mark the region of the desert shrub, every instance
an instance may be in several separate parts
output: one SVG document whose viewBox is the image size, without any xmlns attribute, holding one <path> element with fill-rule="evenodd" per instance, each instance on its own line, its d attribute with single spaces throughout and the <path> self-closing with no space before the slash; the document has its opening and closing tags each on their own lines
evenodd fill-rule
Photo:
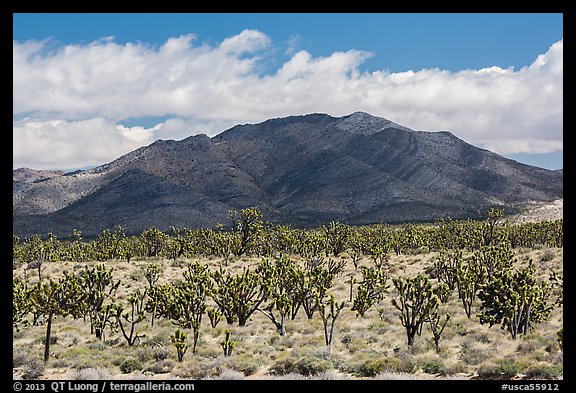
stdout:
<svg viewBox="0 0 576 393">
<path fill-rule="evenodd" d="M 523 355 L 532 355 L 536 352 L 541 348 L 541 344 L 537 341 L 533 340 L 523 340 L 523 341 L 519 343 L 517 347 L 516 352 Z"/>
<path fill-rule="evenodd" d="M 226 369 L 221 372 L 215 379 L 218 380 L 240 380 L 245 378 L 244 374 L 238 371 L 234 370 Z"/>
<path fill-rule="evenodd" d="M 254 374 L 260 367 L 262 361 L 255 357 L 247 353 L 237 355 L 233 360 L 227 363 L 231 369 L 241 372 L 244 376 L 248 376 Z"/>
<path fill-rule="evenodd" d="M 298 360 L 295 364 L 295 368 L 297 372 L 305 376 L 314 375 L 321 373 L 333 368 L 332 362 L 326 359 L 313 357 L 305 357 Z"/>
<path fill-rule="evenodd" d="M 522 367 L 516 362 L 512 360 L 506 359 L 499 359 L 494 362 L 486 365 L 482 365 L 478 371 L 478 377 L 485 379 L 510 379 L 515 376 L 522 372 Z"/>
<path fill-rule="evenodd" d="M 108 347 L 104 350 L 91 350 L 89 345 L 78 345 L 63 349 L 58 355 L 58 359 L 53 360 L 54 364 L 53 367 L 73 367 L 76 369 L 80 369 L 100 367 L 107 367 L 113 364 L 119 366 L 125 358 L 123 353 L 119 351 L 113 350 Z M 116 359 L 120 356 L 119 360 Z"/>
<path fill-rule="evenodd" d="M 224 370 L 229 368 L 226 363 L 225 357 L 221 355 L 211 360 L 204 358 L 193 358 L 189 361 L 176 364 L 171 372 L 174 375 L 189 379 L 213 379 L 219 376 Z"/>
<path fill-rule="evenodd" d="M 99 340 L 95 340 L 88 343 L 87 342 L 87 347 L 92 350 L 103 351 L 104 351 L 108 348 L 105 342 Z"/>
<path fill-rule="evenodd" d="M 196 368 L 195 370 L 194 364 L 190 364 L 189 362 L 181 362 L 176 364 L 172 370 L 171 373 L 175 378 L 186 379 L 195 379 L 195 374 Z"/>
<path fill-rule="evenodd" d="M 158 347 L 160 348 L 155 348 L 151 351 L 151 355 L 155 361 L 161 361 L 169 358 L 172 352 L 168 348 L 164 347 Z"/>
<path fill-rule="evenodd" d="M 309 356 L 306 356 L 296 360 L 289 358 L 279 361 L 270 368 L 270 373 L 274 375 L 285 375 L 293 373 L 297 373 L 306 376 L 319 374 L 333 368 L 333 365 L 331 361 L 326 359 Z"/>
<path fill-rule="evenodd" d="M 358 376 L 365 377 L 374 377 L 383 372 L 397 372 L 402 369 L 402 364 L 399 358 L 392 357 L 383 357 L 385 358 L 370 359 L 364 362 L 358 369 L 356 373 Z"/>
<path fill-rule="evenodd" d="M 526 377 L 532 379 L 546 379 L 544 380 L 553 379 L 557 379 L 563 375 L 563 367 L 560 365 L 547 365 L 545 364 L 543 365 L 532 366 L 526 373 Z"/>
<path fill-rule="evenodd" d="M 483 362 L 489 357 L 489 353 L 485 350 L 478 348 L 463 347 L 460 354 L 460 358 L 465 364 L 470 365 L 477 365 Z"/>
<path fill-rule="evenodd" d="M 422 362 L 422 366 L 421 367 L 423 372 L 430 374 L 440 374 L 444 367 L 444 363 L 441 360 L 437 359 L 430 359 Z"/>
<path fill-rule="evenodd" d="M 400 362 L 400 368 L 396 371 L 403 373 L 413 373 L 417 370 L 418 363 L 416 358 L 410 350 L 401 350 L 397 352 L 396 356 Z M 417 344 L 413 346 L 412 350 L 419 352 L 424 350 L 419 347 L 423 344 Z"/>
<path fill-rule="evenodd" d="M 168 338 L 169 334 L 157 334 L 147 337 L 143 342 L 143 346 L 146 346 L 154 348 L 158 348 L 171 345 L 170 344 L 170 339 Z"/>
<path fill-rule="evenodd" d="M 270 367 L 269 372 L 272 375 L 286 375 L 294 372 L 295 367 L 294 364 L 294 360 L 291 358 L 287 358 L 285 359 L 281 359 L 277 361 Z"/>
<path fill-rule="evenodd" d="M 169 359 L 165 360 L 163 360 L 157 361 L 148 366 L 144 369 L 144 372 L 148 372 L 156 374 L 163 374 L 170 373 L 174 367 L 175 363 L 175 362 Z"/>
<path fill-rule="evenodd" d="M 480 332 L 473 334 L 473 338 L 478 342 L 487 344 L 491 342 L 491 341 L 487 332 Z"/>
<path fill-rule="evenodd" d="M 550 261 L 554 259 L 555 255 L 554 251 L 551 249 L 545 249 L 542 254 L 540 258 L 541 263 L 542 262 L 546 262 Z"/>
<path fill-rule="evenodd" d="M 90 366 L 92 365 L 86 365 L 78 364 L 73 360 L 64 358 L 65 359 L 59 358 L 51 360 L 50 366 L 54 368 L 79 368 L 79 369 L 92 367 Z"/>
<path fill-rule="evenodd" d="M 13 368 L 17 368 L 27 364 L 33 360 L 33 357 L 28 354 L 24 349 L 20 348 L 14 348 L 13 353 Z"/>
<path fill-rule="evenodd" d="M 351 333 L 347 333 L 343 335 L 341 341 L 351 353 L 358 352 L 366 348 L 367 343 L 366 339 L 364 339 L 357 333 L 353 332 Z"/>
<path fill-rule="evenodd" d="M 120 369 L 122 373 L 127 374 L 135 371 L 139 371 L 142 370 L 143 366 L 141 361 L 137 359 L 131 358 L 133 359 L 128 359 L 124 361 L 120 364 Z"/>
<path fill-rule="evenodd" d="M 39 378 L 43 374 L 45 367 L 45 363 L 38 359 L 31 359 L 29 362 L 21 367 L 22 373 L 22 378 L 25 380 L 33 380 Z"/>
<path fill-rule="evenodd" d="M 72 376 L 71 380 L 106 380 L 111 379 L 111 374 L 107 369 L 100 367 L 94 368 L 86 368 L 78 371 Z"/>
<path fill-rule="evenodd" d="M 465 367 L 460 363 L 453 363 L 451 364 L 447 364 L 442 367 L 439 372 L 440 375 L 444 377 L 448 377 L 453 376 L 460 373 L 465 373 L 466 371 Z"/>
<path fill-rule="evenodd" d="M 147 348 L 139 348 L 136 352 L 136 356 L 138 360 L 142 363 L 145 363 L 154 360 L 154 351 L 152 351 Z"/>
</svg>

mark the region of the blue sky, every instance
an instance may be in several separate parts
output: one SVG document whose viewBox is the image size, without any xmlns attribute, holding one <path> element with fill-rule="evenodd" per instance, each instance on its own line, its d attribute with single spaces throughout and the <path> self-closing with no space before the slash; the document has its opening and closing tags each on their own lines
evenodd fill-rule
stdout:
<svg viewBox="0 0 576 393">
<path fill-rule="evenodd" d="M 552 169 L 562 168 L 563 122 L 563 14 L 348 14 L 42 14 L 13 14 L 14 47 L 14 167 L 26 166 L 49 169 L 69 169 L 102 164 L 156 139 L 181 139 L 196 132 L 214 135 L 238 123 L 257 122 L 273 117 L 318 112 L 339 116 L 362 110 L 415 129 L 431 131 L 448 130 L 465 141 L 525 163 Z"/>
</svg>

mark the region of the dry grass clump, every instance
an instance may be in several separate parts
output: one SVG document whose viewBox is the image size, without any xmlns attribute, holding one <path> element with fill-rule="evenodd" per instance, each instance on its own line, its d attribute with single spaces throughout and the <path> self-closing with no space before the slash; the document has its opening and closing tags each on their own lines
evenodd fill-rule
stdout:
<svg viewBox="0 0 576 393">
<path fill-rule="evenodd" d="M 74 380 L 111 380 L 112 376 L 109 371 L 110 370 L 100 367 L 94 368 L 87 368 L 76 371 L 72 378 Z"/>
</svg>

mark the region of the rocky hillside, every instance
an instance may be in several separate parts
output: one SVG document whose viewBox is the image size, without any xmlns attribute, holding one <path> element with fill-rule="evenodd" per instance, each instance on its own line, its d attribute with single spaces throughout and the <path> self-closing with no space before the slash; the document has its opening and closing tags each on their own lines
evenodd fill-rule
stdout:
<svg viewBox="0 0 576 393">
<path fill-rule="evenodd" d="M 267 221 L 303 227 L 317 226 L 332 220 L 356 224 L 383 222 L 429 221 L 441 217 L 463 218 L 483 216 L 489 207 L 504 208 L 506 213 L 517 213 L 525 206 L 535 202 L 550 202 L 563 197 L 562 171 L 552 171 L 522 164 L 468 144 L 448 132 L 414 131 L 385 119 L 360 112 L 339 118 L 318 114 L 273 119 L 257 124 L 238 125 L 212 138 L 200 134 L 180 141 L 159 141 L 136 150 L 110 163 L 89 170 L 55 176 L 41 181 L 15 179 L 13 197 L 13 232 L 21 236 L 51 232 L 61 236 L 70 234 L 75 227 L 87 235 L 121 225 L 131 234 L 153 226 L 165 231 L 171 226 L 192 228 L 213 227 L 218 223 L 227 223 L 228 210 L 258 205 Z"/>
</svg>

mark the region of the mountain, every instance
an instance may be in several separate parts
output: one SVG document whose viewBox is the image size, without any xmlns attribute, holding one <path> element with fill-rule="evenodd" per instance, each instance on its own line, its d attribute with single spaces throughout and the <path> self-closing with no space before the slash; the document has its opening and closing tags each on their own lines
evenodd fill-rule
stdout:
<svg viewBox="0 0 576 393">
<path fill-rule="evenodd" d="M 13 170 L 13 183 L 23 184 L 31 182 L 40 182 L 54 177 L 63 175 L 65 173 L 63 171 L 59 171 L 41 170 L 26 168 L 20 168 Z"/>
<path fill-rule="evenodd" d="M 165 231 L 171 226 L 188 228 L 213 227 L 219 223 L 228 224 L 228 210 L 258 206 L 267 221 L 301 227 L 317 226 L 335 219 L 349 224 L 394 223 L 413 221 L 430 221 L 443 217 L 458 219 L 483 217 L 489 207 L 504 208 L 506 213 L 514 213 L 528 203 L 552 201 L 563 197 L 563 171 L 553 171 L 519 163 L 465 142 L 448 132 L 415 131 L 379 117 L 360 112 L 343 117 L 315 114 L 274 119 L 257 124 L 238 125 L 215 136 L 197 135 L 179 141 L 160 140 L 131 152 L 110 163 L 87 170 L 38 178 L 17 175 L 23 170 L 14 170 L 13 215 L 13 232 L 21 236 L 51 232 L 59 236 L 70 235 L 74 227 L 89 235 L 122 225 L 128 233 L 138 233 L 153 226 Z"/>
</svg>

